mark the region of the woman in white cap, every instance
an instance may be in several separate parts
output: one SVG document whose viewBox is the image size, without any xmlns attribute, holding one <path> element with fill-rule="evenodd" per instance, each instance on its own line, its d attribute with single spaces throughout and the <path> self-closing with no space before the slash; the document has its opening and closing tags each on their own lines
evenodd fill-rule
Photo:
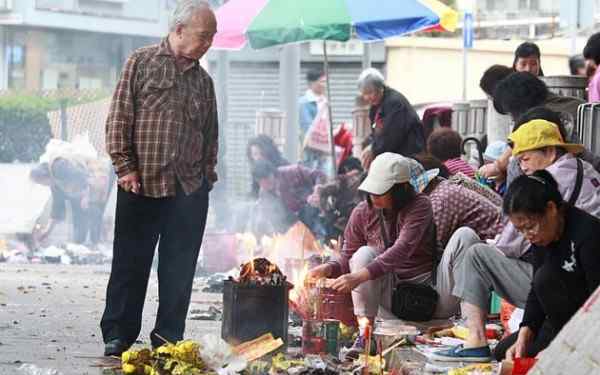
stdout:
<svg viewBox="0 0 600 375">
<path fill-rule="evenodd" d="M 343 246 L 340 259 L 318 266 L 310 271 L 309 278 L 336 278 L 330 286 L 341 292 L 352 292 L 355 315 L 359 318 L 368 318 L 372 324 L 375 317 L 392 318 L 392 296 L 396 285 L 400 282 L 410 282 L 421 285 L 431 285 L 433 264 L 434 235 L 431 203 L 427 197 L 421 193 L 416 192 L 410 183 L 410 159 L 394 153 L 383 153 L 375 158 L 370 168 L 368 175 L 358 189 L 368 194 L 366 201 L 361 202 L 353 211 L 345 230 Z M 364 339 L 360 335 L 352 349 L 361 350 L 364 346 Z"/>
</svg>

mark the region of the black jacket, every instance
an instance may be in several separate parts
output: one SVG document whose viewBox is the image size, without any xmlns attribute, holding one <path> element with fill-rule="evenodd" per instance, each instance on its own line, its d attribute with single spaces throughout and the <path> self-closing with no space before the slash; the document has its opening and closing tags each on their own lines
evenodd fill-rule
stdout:
<svg viewBox="0 0 600 375">
<path fill-rule="evenodd" d="M 424 131 L 422 123 L 413 107 L 405 97 L 397 91 L 389 87 L 385 87 L 382 101 L 380 105 L 376 107 L 372 106 L 369 113 L 370 120 L 372 124 L 375 122 L 376 115 L 379 110 L 383 125 L 383 129 L 372 129 L 372 150 L 375 156 L 385 152 L 391 152 L 401 154 L 405 156 L 411 156 L 419 153 L 424 150 L 425 146 Z"/>
</svg>

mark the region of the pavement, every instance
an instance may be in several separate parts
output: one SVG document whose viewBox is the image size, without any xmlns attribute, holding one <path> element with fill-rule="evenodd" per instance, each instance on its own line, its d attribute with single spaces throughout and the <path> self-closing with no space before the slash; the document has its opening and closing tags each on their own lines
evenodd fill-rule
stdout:
<svg viewBox="0 0 600 375">
<path fill-rule="evenodd" d="M 17 370 L 25 364 L 34 365 L 41 369 L 56 370 L 52 375 L 98 375 L 103 373 L 103 345 L 99 324 L 104 307 L 106 287 L 110 271 L 110 265 L 13 264 L 0 263 L 0 375 L 38 375 L 33 373 Z M 220 334 L 220 322 L 194 319 L 212 306 L 222 310 L 222 294 L 202 293 L 203 280 L 195 279 L 185 337 L 193 339 L 206 334 Z M 149 334 L 153 327 L 156 314 L 158 293 L 156 274 L 153 271 L 147 294 L 139 345 L 149 345 Z"/>
</svg>

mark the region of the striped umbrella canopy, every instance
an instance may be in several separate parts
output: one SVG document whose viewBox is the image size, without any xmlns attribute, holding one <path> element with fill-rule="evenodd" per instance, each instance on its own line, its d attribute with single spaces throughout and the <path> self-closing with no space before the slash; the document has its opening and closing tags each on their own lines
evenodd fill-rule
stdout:
<svg viewBox="0 0 600 375">
<path fill-rule="evenodd" d="M 213 48 L 220 49 L 238 50 L 249 44 L 254 50 L 277 45 L 312 40 L 348 41 L 353 36 L 364 41 L 374 41 L 424 30 L 454 31 L 458 20 L 458 13 L 437 0 L 249 0 L 230 0 L 216 11 L 218 30 L 213 43 Z"/>
<path fill-rule="evenodd" d="M 441 31 L 454 31 L 458 20 L 458 13 L 437 0 L 230 0 L 216 10 L 217 31 L 211 48 L 226 50 L 239 50 L 249 44 L 254 50 L 273 46 L 312 40 L 335 41 L 347 41 L 354 37 L 364 41 L 375 41 L 420 31 L 436 30 Z M 336 171 L 331 106 L 328 106 L 329 114 L 329 140 L 333 175 Z M 329 79 L 327 51 L 324 45 L 324 70 L 327 80 L 327 98 L 331 97 Z"/>
</svg>

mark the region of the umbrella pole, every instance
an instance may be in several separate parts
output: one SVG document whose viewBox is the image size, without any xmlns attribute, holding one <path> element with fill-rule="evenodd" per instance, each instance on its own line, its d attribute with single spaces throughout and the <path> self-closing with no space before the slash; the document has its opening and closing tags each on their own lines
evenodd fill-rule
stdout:
<svg viewBox="0 0 600 375">
<path fill-rule="evenodd" d="M 328 57 L 326 47 L 326 40 L 323 40 L 324 64 L 324 73 L 326 78 L 327 101 L 329 124 L 329 137 L 330 151 L 332 159 L 332 176 L 335 178 L 337 175 L 336 160 L 334 140 L 333 131 L 333 121 L 332 117 L 331 96 L 330 85 L 329 66 Z"/>
</svg>

